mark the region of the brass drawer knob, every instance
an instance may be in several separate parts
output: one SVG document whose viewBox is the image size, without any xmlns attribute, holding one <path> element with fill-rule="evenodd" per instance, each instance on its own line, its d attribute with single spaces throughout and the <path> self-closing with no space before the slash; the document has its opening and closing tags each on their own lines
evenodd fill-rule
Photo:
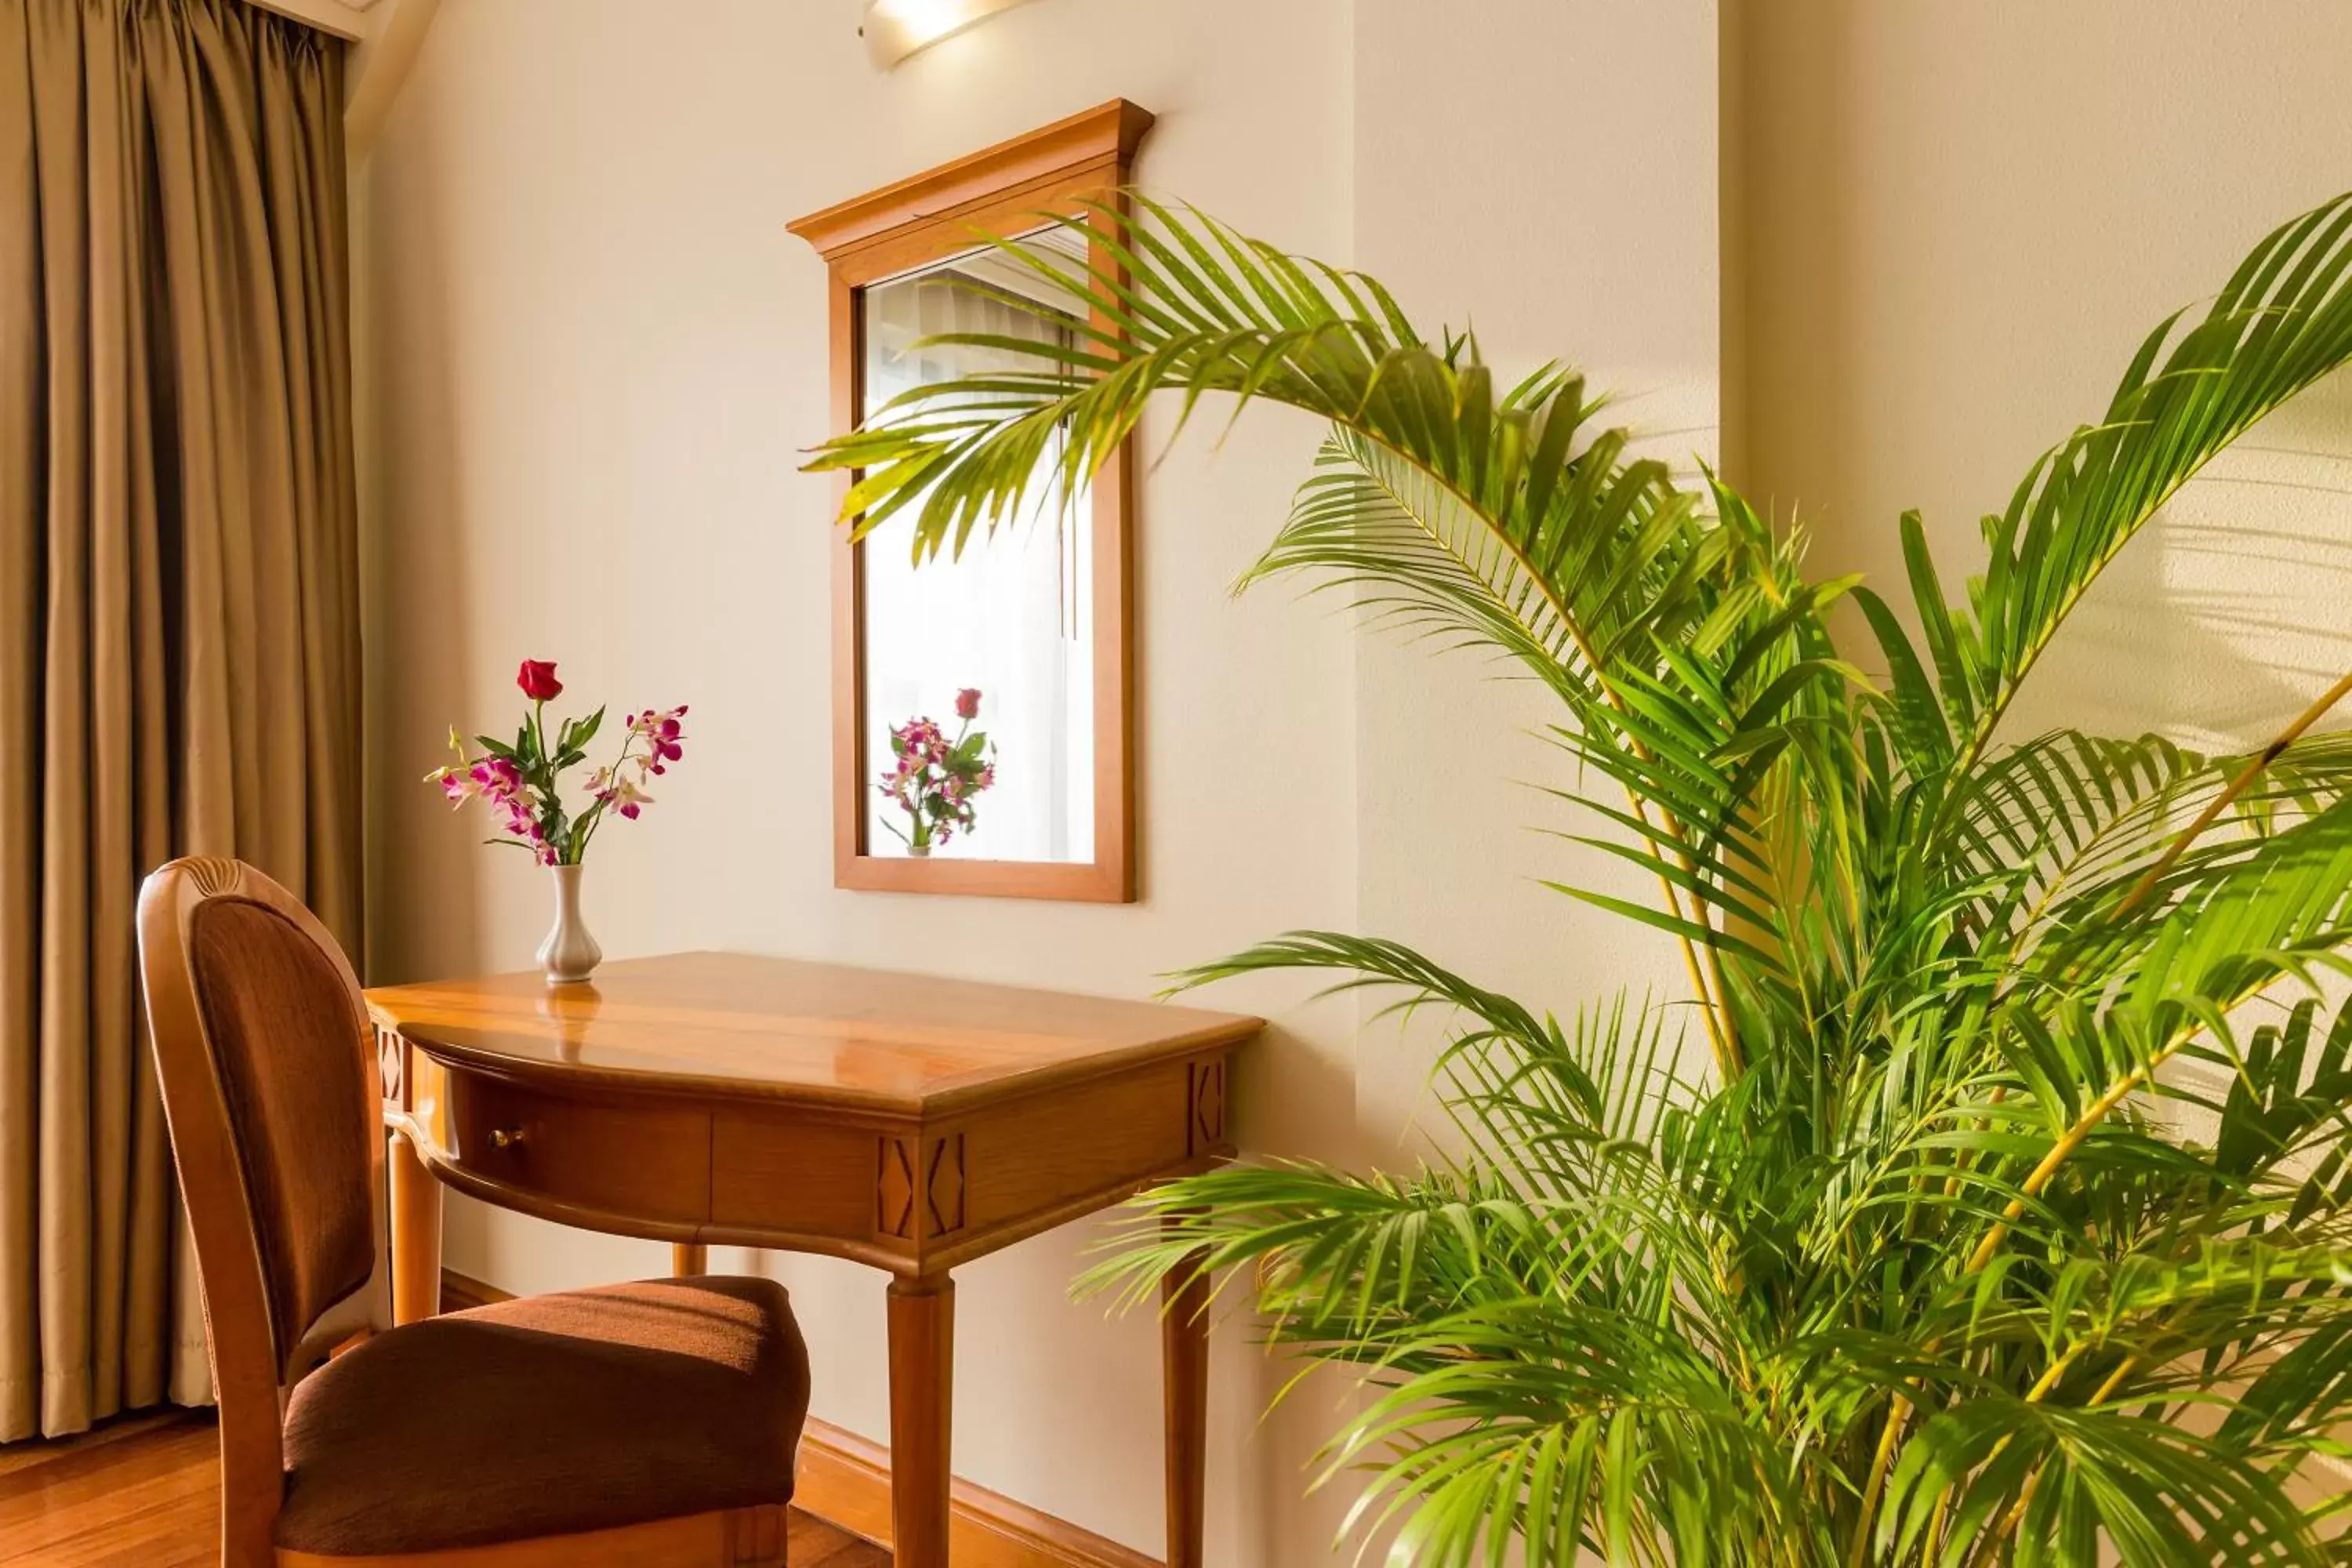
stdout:
<svg viewBox="0 0 2352 1568">
<path fill-rule="evenodd" d="M 525 1141 L 525 1131 L 521 1129 L 497 1128 L 492 1130 L 488 1135 L 488 1141 L 493 1148 L 503 1150 L 522 1145 Z"/>
</svg>

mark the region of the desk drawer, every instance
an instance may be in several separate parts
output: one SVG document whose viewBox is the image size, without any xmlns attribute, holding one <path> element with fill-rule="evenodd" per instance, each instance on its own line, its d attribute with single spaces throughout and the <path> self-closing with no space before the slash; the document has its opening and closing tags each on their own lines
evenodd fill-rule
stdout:
<svg viewBox="0 0 2352 1568">
<path fill-rule="evenodd" d="M 875 1127 L 824 1115 L 730 1110 L 716 1117 L 712 1169 L 712 1219 L 722 1229 L 864 1243 L 877 1237 L 877 1168 L 878 1136 Z"/>
<path fill-rule="evenodd" d="M 560 1095 L 452 1068 L 447 1086 L 452 1157 L 464 1170 L 490 1183 L 605 1214 L 660 1222 L 700 1224 L 709 1215 L 711 1120 L 708 1113 L 656 1103 L 611 1104 Z"/>
</svg>

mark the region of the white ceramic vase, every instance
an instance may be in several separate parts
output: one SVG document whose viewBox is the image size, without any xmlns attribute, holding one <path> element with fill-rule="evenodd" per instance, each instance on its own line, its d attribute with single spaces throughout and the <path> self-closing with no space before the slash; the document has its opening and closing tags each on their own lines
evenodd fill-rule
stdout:
<svg viewBox="0 0 2352 1568">
<path fill-rule="evenodd" d="M 555 891 L 555 922 L 536 954 L 549 985 L 587 982 L 603 957 L 601 948 L 587 929 L 580 915 L 580 885 L 583 868 L 578 865 L 561 865 L 551 868 Z"/>
</svg>

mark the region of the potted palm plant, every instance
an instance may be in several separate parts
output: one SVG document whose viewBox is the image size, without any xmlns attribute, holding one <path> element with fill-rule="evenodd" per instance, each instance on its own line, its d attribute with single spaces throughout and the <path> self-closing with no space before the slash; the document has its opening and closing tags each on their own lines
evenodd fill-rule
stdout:
<svg viewBox="0 0 2352 1568">
<path fill-rule="evenodd" d="M 1723 482 L 1688 488 L 1598 421 L 1584 381 L 1559 367 L 1503 385 L 1467 336 L 1423 334 L 1375 280 L 1286 255 L 1189 210 L 1096 211 L 1108 267 L 1013 242 L 1010 258 L 1096 298 L 1098 323 L 1069 343 L 997 343 L 1034 367 L 918 389 L 818 453 L 815 467 L 863 469 L 844 512 L 864 529 L 905 511 L 933 542 L 992 524 L 1058 461 L 1063 494 L 1126 437 L 1156 392 L 1281 402 L 1328 419 L 1329 440 L 1252 579 L 1304 571 L 1349 584 L 1378 615 L 1507 654 L 1558 696 L 1567 795 L 1592 814 L 1591 846 L 1654 877 L 1654 905 L 1562 886 L 1678 946 L 1690 995 L 1664 1005 L 1605 995 L 1556 1016 L 1387 941 L 1298 931 L 1184 974 L 1184 984 L 1272 968 L 1325 971 L 1454 1019 L 1438 1089 L 1463 1138 L 1409 1173 L 1244 1163 L 1160 1188 L 1089 1283 L 1139 1300 L 1201 1249 L 1292 1353 L 1360 1369 L 1372 1393 L 1330 1442 L 1330 1474 L 1361 1478 L 1359 1520 L 1395 1531 L 1397 1562 L 1658 1564 L 2315 1563 L 2343 1561 L 2339 1423 L 2352 1401 L 2352 1016 L 2321 994 L 2352 935 L 2352 744 L 2316 729 L 2351 676 L 2253 755 L 2209 757 L 2153 739 L 2003 731 L 2017 692 L 2096 575 L 2205 461 L 2352 354 L 2352 197 L 2293 220 L 2260 243 L 2205 310 L 2168 320 L 2145 341 L 2103 416 L 2051 447 L 1985 527 L 1985 558 L 1957 601 L 1906 516 L 1907 616 L 1854 580 L 1810 574 L 1801 530 L 1775 526 Z M 1866 660 L 1841 654 L 1828 616 L 1851 597 L 1876 645 Z"/>
</svg>

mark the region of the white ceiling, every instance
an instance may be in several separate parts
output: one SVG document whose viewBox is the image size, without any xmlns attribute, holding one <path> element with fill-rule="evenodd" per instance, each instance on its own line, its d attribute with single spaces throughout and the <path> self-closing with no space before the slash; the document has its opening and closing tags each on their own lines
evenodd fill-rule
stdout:
<svg viewBox="0 0 2352 1568">
<path fill-rule="evenodd" d="M 368 27 L 364 14 L 377 4 L 379 0 L 253 0 L 256 4 L 289 16 L 335 35 L 355 40 L 366 37 Z"/>
</svg>

